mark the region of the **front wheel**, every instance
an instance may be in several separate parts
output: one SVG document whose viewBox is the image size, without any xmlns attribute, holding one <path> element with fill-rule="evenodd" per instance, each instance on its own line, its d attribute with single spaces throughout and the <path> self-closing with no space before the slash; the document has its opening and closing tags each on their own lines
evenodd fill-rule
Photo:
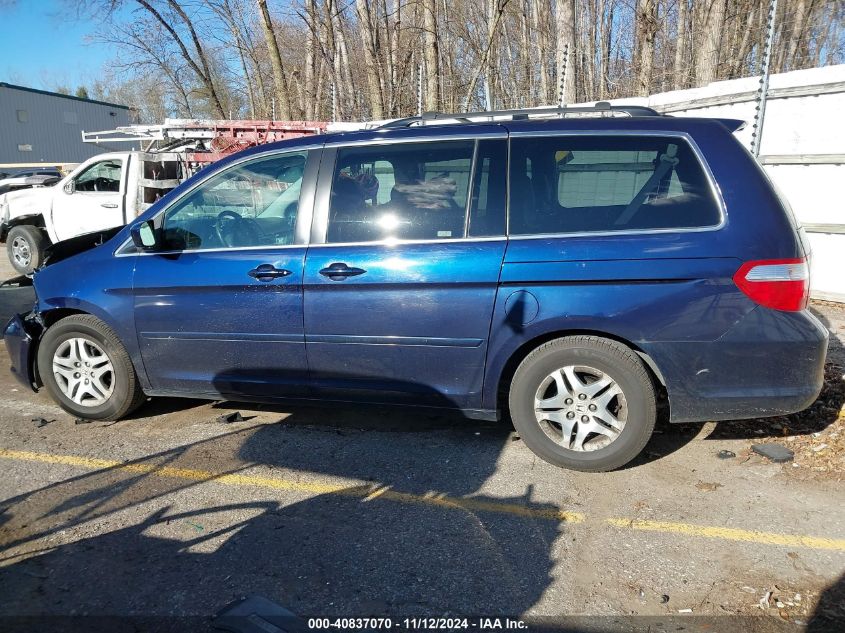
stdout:
<svg viewBox="0 0 845 633">
<path fill-rule="evenodd" d="M 32 272 L 43 264 L 44 250 L 49 243 L 45 235 L 39 228 L 28 225 L 20 225 L 12 228 L 9 232 L 6 240 L 8 257 L 12 265 L 19 273 L 28 274 Z"/>
<path fill-rule="evenodd" d="M 599 472 L 619 468 L 633 459 L 642 451 L 652 434 L 656 419 L 656 394 L 653 382 L 641 359 L 629 348 L 615 341 L 592 336 L 574 336 L 557 339 L 543 344 L 528 355 L 517 368 L 512 381 L 509 396 L 509 407 L 514 426 L 527 446 L 541 458 L 555 465 L 580 471 Z"/>
<path fill-rule="evenodd" d="M 115 333 L 105 323 L 90 315 L 73 315 L 58 321 L 48 329 L 41 341 L 37 358 L 39 374 L 44 385 L 52 397 L 63 409 L 80 418 L 98 420 L 115 420 L 125 416 L 140 405 L 144 399 L 137 375 L 127 352 Z"/>
</svg>

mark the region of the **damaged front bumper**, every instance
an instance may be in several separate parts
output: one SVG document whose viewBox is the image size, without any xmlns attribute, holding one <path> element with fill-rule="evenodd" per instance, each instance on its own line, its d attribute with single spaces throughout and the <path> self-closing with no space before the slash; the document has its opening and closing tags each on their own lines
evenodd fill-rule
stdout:
<svg viewBox="0 0 845 633">
<path fill-rule="evenodd" d="M 35 363 L 36 345 L 44 329 L 37 314 L 30 313 L 26 315 L 15 315 L 7 324 L 4 331 L 4 340 L 10 359 L 10 371 L 20 383 L 36 392 L 40 386 L 37 377 Z"/>
</svg>

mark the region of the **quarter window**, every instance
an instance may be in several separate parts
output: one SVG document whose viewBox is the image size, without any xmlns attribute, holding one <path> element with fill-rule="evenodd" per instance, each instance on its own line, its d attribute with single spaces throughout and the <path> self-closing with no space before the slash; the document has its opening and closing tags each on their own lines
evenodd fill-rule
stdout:
<svg viewBox="0 0 845 633">
<path fill-rule="evenodd" d="M 721 213 L 699 160 L 685 139 L 670 137 L 559 136 L 547 138 L 520 138 L 512 140 L 510 178 L 510 233 L 514 235 L 702 227 L 718 225 Z"/>
<path fill-rule="evenodd" d="M 506 219 L 506 180 L 507 158 L 507 141 L 503 139 L 479 141 L 474 171 L 472 197 L 468 230 L 468 236 L 475 237 L 504 235 Z"/>
<path fill-rule="evenodd" d="M 174 250 L 286 245 L 293 244 L 303 176 L 307 157 L 307 152 L 294 152 L 255 160 L 226 169 L 200 185 L 166 211 L 163 223 L 163 239 L 167 249 Z"/>
<path fill-rule="evenodd" d="M 408 143 L 380 146 L 345 148 L 339 150 L 331 190 L 327 239 L 329 243 L 378 241 L 386 239 L 452 239 L 464 237 L 467 202 L 475 141 L 450 141 L 448 142 Z"/>
</svg>

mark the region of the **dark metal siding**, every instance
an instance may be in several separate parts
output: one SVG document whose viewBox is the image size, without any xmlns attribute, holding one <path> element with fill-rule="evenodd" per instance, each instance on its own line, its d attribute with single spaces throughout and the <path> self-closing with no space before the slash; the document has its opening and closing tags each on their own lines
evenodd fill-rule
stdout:
<svg viewBox="0 0 845 633">
<path fill-rule="evenodd" d="M 131 145 L 122 143 L 105 148 L 82 142 L 81 132 L 112 129 L 129 124 L 129 110 L 125 107 L 80 99 L 0 84 L 0 164 L 35 163 L 51 164 L 80 162 L 99 153 L 131 149 Z M 26 112 L 26 122 L 19 121 L 18 110 Z M 31 151 L 21 151 L 18 146 L 31 146 Z"/>
</svg>

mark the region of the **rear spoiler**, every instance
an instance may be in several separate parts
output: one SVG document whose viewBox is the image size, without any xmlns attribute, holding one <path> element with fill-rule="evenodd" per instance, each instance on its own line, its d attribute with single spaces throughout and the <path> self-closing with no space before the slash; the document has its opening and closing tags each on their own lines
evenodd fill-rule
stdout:
<svg viewBox="0 0 845 633">
<path fill-rule="evenodd" d="M 731 133 L 744 129 L 747 124 L 747 122 L 743 120 L 736 119 L 722 118 L 715 118 L 715 120 L 725 126 Z"/>
</svg>

